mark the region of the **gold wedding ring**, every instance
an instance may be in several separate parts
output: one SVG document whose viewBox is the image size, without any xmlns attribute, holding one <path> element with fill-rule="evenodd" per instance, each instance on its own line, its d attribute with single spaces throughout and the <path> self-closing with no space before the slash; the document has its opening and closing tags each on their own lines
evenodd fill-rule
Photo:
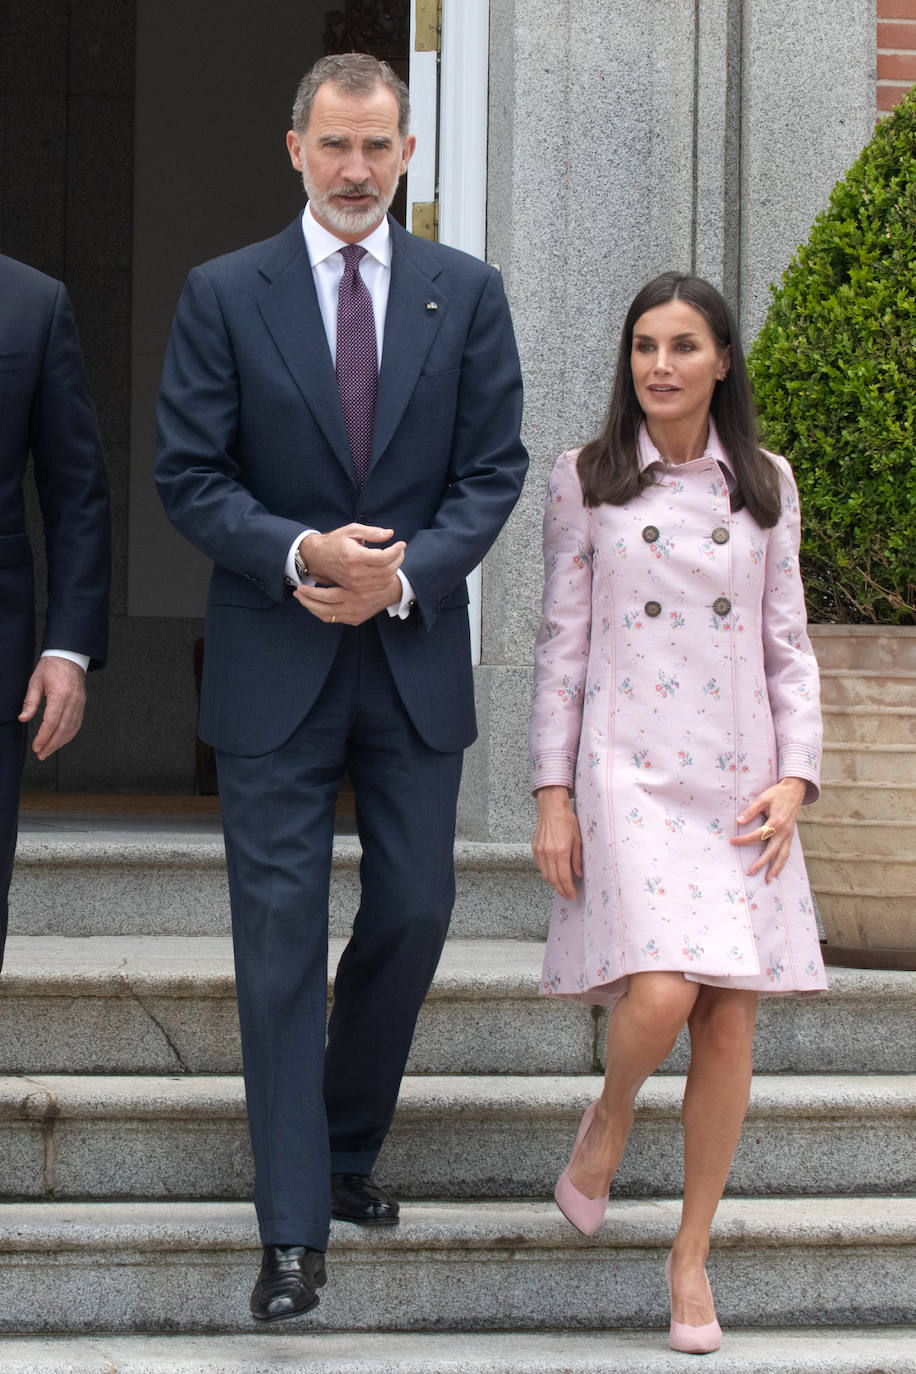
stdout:
<svg viewBox="0 0 916 1374">
<path fill-rule="evenodd" d="M 332 615 L 331 620 L 332 624 L 336 622 L 336 615 Z"/>
<path fill-rule="evenodd" d="M 768 824 L 761 827 L 760 838 L 761 842 L 765 842 L 772 838 L 777 833 L 775 828 Z"/>
</svg>

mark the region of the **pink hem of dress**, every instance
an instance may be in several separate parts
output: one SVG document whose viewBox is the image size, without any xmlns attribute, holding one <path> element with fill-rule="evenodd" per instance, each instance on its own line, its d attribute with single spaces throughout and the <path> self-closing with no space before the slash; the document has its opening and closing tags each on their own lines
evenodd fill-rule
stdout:
<svg viewBox="0 0 916 1374">
<path fill-rule="evenodd" d="M 809 988 L 794 987 L 781 989 L 775 986 L 759 987 L 748 986 L 759 980 L 728 977 L 718 978 L 712 975 L 704 977 L 688 973 L 681 969 L 634 970 L 634 972 L 680 972 L 685 980 L 708 986 L 756 991 L 759 1000 L 781 997 L 809 998 L 825 995 L 829 990 L 825 975 L 822 985 Z M 595 985 L 581 992 L 555 992 L 539 984 L 538 995 L 555 1000 L 575 1001 L 598 1006 L 611 1007 L 627 993 L 630 974 L 628 974 L 606 985 Z"/>
</svg>

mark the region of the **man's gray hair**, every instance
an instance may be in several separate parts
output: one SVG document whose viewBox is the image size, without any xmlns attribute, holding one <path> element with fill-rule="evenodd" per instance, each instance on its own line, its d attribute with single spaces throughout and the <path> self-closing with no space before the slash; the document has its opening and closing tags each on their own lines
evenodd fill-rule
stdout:
<svg viewBox="0 0 916 1374">
<path fill-rule="evenodd" d="M 300 135 L 305 132 L 318 89 L 328 81 L 349 95 L 369 96 L 381 85 L 390 90 L 397 100 L 399 131 L 402 140 L 406 139 L 409 133 L 410 117 L 408 88 L 388 63 L 364 53 L 347 53 L 322 57 L 302 78 L 297 89 L 292 112 L 292 128 Z"/>
</svg>

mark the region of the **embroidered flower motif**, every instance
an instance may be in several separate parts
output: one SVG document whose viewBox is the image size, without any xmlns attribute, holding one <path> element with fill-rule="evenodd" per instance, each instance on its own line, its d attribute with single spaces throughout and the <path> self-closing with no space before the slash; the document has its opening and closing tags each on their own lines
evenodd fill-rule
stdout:
<svg viewBox="0 0 916 1374">
<path fill-rule="evenodd" d="M 567 703 L 574 703 L 578 698 L 581 692 L 581 686 L 567 676 L 564 676 L 561 689 L 559 689 L 557 694 L 562 702 Z"/>
<path fill-rule="evenodd" d="M 701 958 L 704 952 L 704 947 L 690 937 L 685 935 L 685 942 L 682 953 L 688 960 L 692 962 Z"/>
<path fill-rule="evenodd" d="M 663 559 L 668 560 L 672 551 L 675 547 L 674 541 L 666 538 L 655 541 L 649 545 L 649 551 L 655 558 L 659 560 Z"/>
<path fill-rule="evenodd" d="M 601 763 L 601 756 L 596 752 L 590 752 L 587 757 L 589 766 L 596 767 Z"/>
<path fill-rule="evenodd" d="M 701 900 L 703 895 L 699 886 L 692 882 L 688 884 L 690 895 L 693 900 Z"/>
<path fill-rule="evenodd" d="M 678 680 L 670 676 L 666 676 L 665 671 L 660 669 L 658 672 L 659 681 L 656 686 L 656 692 L 664 698 L 674 695 L 679 689 L 680 685 Z"/>
<path fill-rule="evenodd" d="M 638 630 L 642 628 L 642 624 L 638 612 L 630 613 L 624 613 L 623 620 L 623 624 L 626 629 L 631 630 Z"/>
<path fill-rule="evenodd" d="M 679 766 L 682 768 L 693 767 L 693 759 L 689 752 L 685 750 L 678 751 Z"/>
<path fill-rule="evenodd" d="M 720 822 L 717 818 L 713 818 L 707 827 L 708 832 L 719 837 L 724 833 L 722 824 Z"/>
<path fill-rule="evenodd" d="M 641 749 L 634 752 L 631 756 L 634 766 L 638 769 L 650 769 L 652 765 L 649 759 L 649 753 L 648 749 Z"/>
<path fill-rule="evenodd" d="M 618 687 L 618 693 L 632 699 L 634 693 L 633 686 L 629 677 L 622 680 Z"/>
<path fill-rule="evenodd" d="M 614 548 L 615 553 L 624 558 L 627 558 L 627 550 L 626 541 L 622 535 L 615 543 Z"/>
<path fill-rule="evenodd" d="M 715 700 L 720 699 L 720 690 L 715 678 L 711 678 L 704 684 L 703 688 L 704 694 L 710 695 Z"/>
<path fill-rule="evenodd" d="M 746 904 L 744 895 L 734 889 L 726 889 L 725 896 L 728 902 L 733 906 L 742 906 Z"/>
<path fill-rule="evenodd" d="M 657 961 L 661 955 L 661 950 L 657 943 L 654 939 L 650 939 L 642 948 L 642 953 L 647 956 Z"/>
<path fill-rule="evenodd" d="M 682 834 L 686 824 L 685 819 L 681 816 L 675 816 L 670 811 L 666 811 L 665 827 L 673 834 Z"/>
<path fill-rule="evenodd" d="M 600 693 L 601 689 L 601 684 L 597 681 L 593 681 L 586 684 L 585 701 L 590 704 L 595 700 Z"/>
<path fill-rule="evenodd" d="M 644 887 L 651 895 L 663 895 L 665 890 L 661 884 L 661 880 L 659 876 L 649 875 L 644 881 Z"/>
<path fill-rule="evenodd" d="M 777 983 L 781 982 L 784 971 L 784 965 L 781 958 L 771 954 L 769 958 L 768 966 L 766 972 L 771 982 Z"/>
<path fill-rule="evenodd" d="M 554 993 L 558 992 L 561 982 L 560 974 L 552 970 L 545 969 L 542 981 L 542 987 L 548 991 Z"/>
<path fill-rule="evenodd" d="M 671 627 L 672 629 L 684 627 L 685 623 L 684 616 L 679 612 L 671 612 L 669 616 Z"/>
<path fill-rule="evenodd" d="M 728 952 L 727 957 L 733 962 L 739 964 L 743 964 L 744 960 L 744 956 L 737 946 L 733 946 Z"/>
<path fill-rule="evenodd" d="M 633 807 L 626 815 L 626 820 L 631 824 L 637 828 L 644 828 L 644 819 L 638 808 Z"/>
</svg>

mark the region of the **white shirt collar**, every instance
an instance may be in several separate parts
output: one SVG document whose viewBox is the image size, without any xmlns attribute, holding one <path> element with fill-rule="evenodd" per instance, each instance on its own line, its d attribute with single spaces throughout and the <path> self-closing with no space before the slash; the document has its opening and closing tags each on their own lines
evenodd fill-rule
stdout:
<svg viewBox="0 0 916 1374">
<path fill-rule="evenodd" d="M 347 245 L 316 221 L 307 202 L 302 217 L 302 228 L 310 263 L 313 268 Z M 386 215 L 375 229 L 358 243 L 385 268 L 390 267 L 392 252 L 390 229 Z"/>
</svg>

